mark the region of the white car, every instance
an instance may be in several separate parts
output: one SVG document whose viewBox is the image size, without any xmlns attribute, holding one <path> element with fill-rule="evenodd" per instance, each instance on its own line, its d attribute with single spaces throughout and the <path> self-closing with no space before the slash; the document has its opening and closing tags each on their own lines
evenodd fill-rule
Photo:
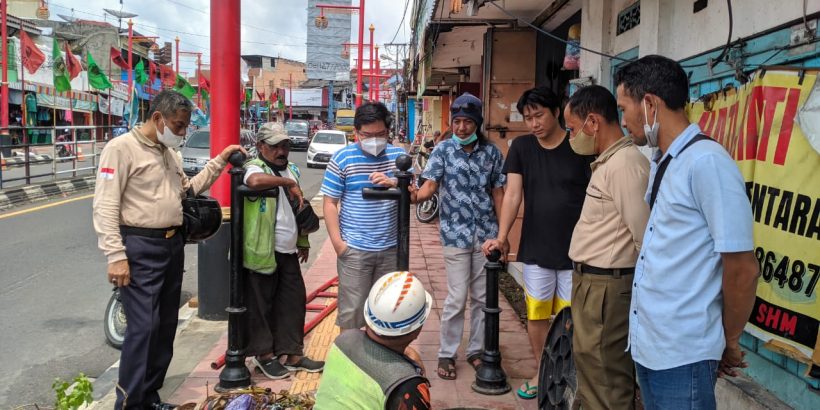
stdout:
<svg viewBox="0 0 820 410">
<path fill-rule="evenodd" d="M 345 147 L 348 143 L 345 132 L 334 130 L 321 130 L 316 133 L 312 139 L 307 150 L 307 165 L 309 168 L 322 166 L 326 166 L 334 154 L 341 149 Z"/>
</svg>

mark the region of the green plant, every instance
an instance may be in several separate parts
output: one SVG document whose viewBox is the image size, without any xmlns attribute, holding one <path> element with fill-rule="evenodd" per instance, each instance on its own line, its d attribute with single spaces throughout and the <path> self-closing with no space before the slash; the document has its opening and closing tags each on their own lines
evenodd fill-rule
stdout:
<svg viewBox="0 0 820 410">
<path fill-rule="evenodd" d="M 52 385 L 52 389 L 56 394 L 55 410 L 77 410 L 84 404 L 89 404 L 93 401 L 92 397 L 93 387 L 89 379 L 81 372 L 79 376 L 75 377 L 72 384 L 57 378 Z"/>
</svg>

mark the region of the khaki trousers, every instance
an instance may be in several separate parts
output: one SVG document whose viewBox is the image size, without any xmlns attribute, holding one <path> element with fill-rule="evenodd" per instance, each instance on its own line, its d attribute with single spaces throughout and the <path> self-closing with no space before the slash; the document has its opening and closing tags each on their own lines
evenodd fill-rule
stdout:
<svg viewBox="0 0 820 410">
<path fill-rule="evenodd" d="M 611 409 L 634 409 L 635 389 L 636 385 L 634 364 L 629 352 L 625 351 L 627 346 L 629 313 L 633 275 L 614 276 L 610 275 L 583 274 L 576 271 L 573 275 L 573 285 L 571 310 L 574 325 L 573 338 L 573 356 L 576 369 L 578 386 L 574 407 L 586 410 Z"/>
</svg>

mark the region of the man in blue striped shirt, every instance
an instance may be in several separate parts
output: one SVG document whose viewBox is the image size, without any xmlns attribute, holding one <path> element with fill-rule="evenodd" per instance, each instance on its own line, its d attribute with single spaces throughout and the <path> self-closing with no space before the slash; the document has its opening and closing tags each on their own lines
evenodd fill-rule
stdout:
<svg viewBox="0 0 820 410">
<path fill-rule="evenodd" d="M 382 103 L 366 103 L 356 110 L 354 121 L 357 142 L 338 151 L 329 162 L 321 189 L 324 196 L 323 208 L 325 221 L 329 237 L 337 254 L 337 268 L 339 279 L 339 287 L 337 324 L 342 330 L 363 328 L 366 324 L 362 312 L 370 288 L 382 275 L 396 270 L 397 222 L 397 203 L 393 201 L 366 201 L 362 196 L 362 189 L 376 186 L 395 187 L 397 183 L 393 176 L 396 158 L 405 153 L 403 149 L 387 144 L 392 114 Z"/>
</svg>

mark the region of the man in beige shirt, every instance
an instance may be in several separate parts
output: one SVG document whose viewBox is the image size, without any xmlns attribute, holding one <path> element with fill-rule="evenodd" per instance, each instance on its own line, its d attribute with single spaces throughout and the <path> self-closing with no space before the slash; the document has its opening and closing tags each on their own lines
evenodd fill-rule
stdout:
<svg viewBox="0 0 820 410">
<path fill-rule="evenodd" d="M 241 149 L 238 145 L 229 146 L 217 157 L 211 160 L 200 174 L 189 180 L 183 173 L 179 157 L 172 149 L 179 147 L 189 123 L 193 105 L 187 98 L 174 91 L 162 91 L 151 102 L 150 116 L 144 125 L 110 141 L 101 153 L 93 207 L 93 223 L 99 239 L 99 246 L 108 259 L 108 280 L 115 286 L 120 287 L 120 296 L 129 322 L 121 353 L 118 383 L 127 395 L 125 404 L 123 391 L 118 388 L 115 409 L 129 408 L 169 409 L 171 405 L 161 402 L 158 391 L 162 386 L 167 369 L 173 354 L 173 343 L 176 329 L 184 260 L 184 239 L 179 229 L 183 221 L 181 201 L 190 187 L 197 194 L 208 189 L 225 167 L 230 154 Z"/>
<path fill-rule="evenodd" d="M 574 263 L 571 313 L 574 321 L 573 356 L 577 371 L 578 389 L 576 393 L 576 408 L 593 409 L 634 409 L 635 387 L 634 366 L 630 354 L 626 353 L 630 299 L 635 265 L 649 214 L 649 208 L 644 198 L 649 172 L 649 163 L 620 128 L 616 100 L 606 88 L 599 86 L 589 86 L 579 90 L 573 95 L 565 108 L 565 120 L 571 136 L 570 143 L 574 151 L 582 155 L 599 155 L 591 166 L 593 171 L 579 221 L 574 229 L 569 254 Z"/>
</svg>

